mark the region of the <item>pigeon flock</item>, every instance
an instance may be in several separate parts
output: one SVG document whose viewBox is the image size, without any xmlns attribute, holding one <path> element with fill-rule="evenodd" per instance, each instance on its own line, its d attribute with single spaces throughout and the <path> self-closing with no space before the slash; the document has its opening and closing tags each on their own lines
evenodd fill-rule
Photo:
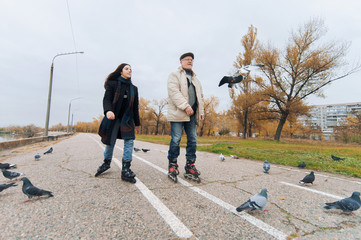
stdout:
<svg viewBox="0 0 361 240">
<path fill-rule="evenodd" d="M 358 210 L 361 206 L 360 196 L 360 192 L 355 191 L 357 192 L 353 192 L 352 196 L 348 198 L 342 199 L 342 200 L 330 203 L 325 203 L 324 209 L 340 209 L 345 214 L 350 214 L 354 211 Z M 263 210 L 268 201 L 267 192 L 267 188 L 263 188 L 260 193 L 256 194 L 249 199 L 238 207 L 237 206 L 236 211 L 241 212 L 246 210 L 250 213 L 255 210 Z M 298 182 L 302 185 L 311 184 L 315 181 L 315 176 L 314 171 L 309 172 L 303 179 Z M 264 160 L 263 167 L 264 173 L 269 174 L 271 166 L 268 160 Z M 337 157 L 331 154 L 331 158 L 335 161 L 345 160 L 343 158 Z M 307 163 L 302 162 L 296 167 L 301 168 L 305 168 Z M 223 162 L 225 160 L 225 156 L 221 153 L 219 157 Z M 239 156 L 229 155 L 234 159 L 239 159 Z"/>
<path fill-rule="evenodd" d="M 29 179 L 19 172 L 9 171 L 9 169 L 14 169 L 18 167 L 14 164 L 4 163 L 0 163 L 0 167 L 4 177 L 10 180 L 10 183 L 0 184 L 0 192 L 1 192 L 11 187 L 16 187 L 15 181 L 20 179 L 23 182 L 22 191 L 28 198 L 25 202 L 30 201 L 34 197 L 40 198 L 42 196 L 52 197 L 54 196 L 52 192 L 47 190 L 41 189 L 33 185 Z M 349 214 L 359 209 L 361 205 L 360 196 L 360 192 L 354 191 L 352 196 L 335 202 L 325 203 L 324 209 L 338 209 L 342 210 L 342 213 Z M 236 209 L 237 212 L 247 211 L 251 214 L 254 210 L 269 211 L 264 209 L 268 201 L 267 189 L 263 188 L 260 193 L 254 195 L 238 207 Z M 312 171 L 298 182 L 302 185 L 311 184 L 315 181 L 315 173 Z M 272 165 L 266 159 L 263 164 L 263 170 L 268 175 Z M 151 150 L 150 149 L 138 148 L 133 147 L 135 152 L 143 151 L 145 153 Z M 331 155 L 332 159 L 336 161 L 344 160 L 345 159 Z M 300 168 L 305 168 L 306 166 L 305 161 L 296 166 Z M 219 157 L 221 161 L 226 160 L 225 156 L 221 153 Z M 43 154 L 49 154 L 53 152 L 53 148 L 52 147 Z M 41 156 L 38 152 L 35 156 L 35 160 L 41 159 Z M 232 158 L 236 159 L 240 157 L 231 155 Z M 228 149 L 232 149 L 232 147 L 228 147 Z"/>
<path fill-rule="evenodd" d="M 28 198 L 25 202 L 29 201 L 30 199 L 34 197 L 38 197 L 38 200 L 41 196 L 45 196 L 52 197 L 54 196 L 51 191 L 44 190 L 39 188 L 35 187 L 25 175 L 24 173 L 19 172 L 9 171 L 9 169 L 13 169 L 17 168 L 17 164 L 4 163 L 0 163 L 0 168 L 4 177 L 9 180 L 10 183 L 4 184 L 0 184 L 0 192 L 8 188 L 17 186 L 14 181 L 18 181 L 19 180 L 23 181 L 22 191 Z M 38 153 L 34 156 L 35 160 L 39 160 L 42 156 Z M 52 147 L 43 154 L 49 154 L 53 152 L 53 148 Z"/>
</svg>

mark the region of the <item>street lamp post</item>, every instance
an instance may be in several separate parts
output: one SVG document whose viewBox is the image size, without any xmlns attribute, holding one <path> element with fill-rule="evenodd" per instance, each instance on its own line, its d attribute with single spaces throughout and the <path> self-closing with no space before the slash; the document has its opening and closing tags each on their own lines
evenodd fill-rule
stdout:
<svg viewBox="0 0 361 240">
<path fill-rule="evenodd" d="M 52 60 L 50 75 L 49 89 L 48 94 L 47 112 L 46 115 L 45 129 L 44 136 L 48 136 L 49 121 L 50 115 L 51 96 L 52 91 L 53 73 L 54 65 L 54 61 L 56 57 L 64 55 L 78 54 L 82 54 L 85 52 L 72 52 L 68 53 L 61 53 L 54 56 Z"/>
<path fill-rule="evenodd" d="M 70 115 L 71 107 L 71 103 L 74 99 L 75 100 L 82 98 L 80 97 L 77 98 L 71 99 L 69 103 L 68 116 L 67 129 L 67 133 L 71 132 L 70 131 Z"/>
</svg>

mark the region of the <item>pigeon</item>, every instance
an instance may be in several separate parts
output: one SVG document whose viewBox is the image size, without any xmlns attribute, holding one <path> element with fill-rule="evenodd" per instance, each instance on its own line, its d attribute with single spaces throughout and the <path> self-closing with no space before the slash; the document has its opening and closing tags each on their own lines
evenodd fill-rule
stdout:
<svg viewBox="0 0 361 240">
<path fill-rule="evenodd" d="M 360 192 L 353 192 L 351 197 L 340 200 L 335 202 L 329 203 L 324 203 L 327 205 L 323 207 L 326 209 L 340 209 L 346 214 L 350 214 L 354 211 L 359 209 L 361 204 L 360 197 Z"/>
<path fill-rule="evenodd" d="M 346 158 L 342 158 L 332 155 L 331 154 L 331 158 L 335 161 L 345 160 L 344 159 Z"/>
<path fill-rule="evenodd" d="M 42 156 L 38 153 L 34 156 L 35 160 L 39 160 L 41 157 Z"/>
<path fill-rule="evenodd" d="M 4 177 L 5 177 L 11 180 L 13 179 L 24 175 L 23 173 L 20 173 L 8 171 L 6 169 L 2 169 L 2 170 Z"/>
<path fill-rule="evenodd" d="M 235 209 L 239 212 L 246 210 L 252 211 L 258 209 L 263 210 L 263 209 L 267 203 L 268 199 L 267 198 L 267 189 L 265 188 L 261 190 L 261 192 L 253 196 L 246 202 L 241 205 L 237 208 Z"/>
<path fill-rule="evenodd" d="M 226 83 L 228 83 L 228 87 L 231 89 L 234 84 L 239 83 L 244 79 L 246 78 L 242 75 L 238 75 L 240 76 L 224 76 L 221 80 L 218 86 L 219 87 Z"/>
<path fill-rule="evenodd" d="M 301 168 L 305 168 L 306 166 L 305 162 L 303 162 L 299 164 L 298 167 Z"/>
<path fill-rule="evenodd" d="M 43 155 L 48 154 L 53 152 L 53 148 L 51 146 L 50 149 L 43 153 L 45 154 Z"/>
<path fill-rule="evenodd" d="M 311 173 L 307 175 L 301 180 L 300 181 L 299 183 L 303 185 L 304 184 L 311 183 L 312 185 L 315 179 L 315 176 L 313 171 L 311 171 Z"/>
<path fill-rule="evenodd" d="M 230 158 L 239 159 L 239 157 L 234 155 L 229 155 L 232 157 Z"/>
<path fill-rule="evenodd" d="M 230 150 L 234 148 L 231 146 L 226 147 Z"/>
<path fill-rule="evenodd" d="M 263 165 L 264 173 L 269 173 L 270 168 L 270 164 L 266 159 Z"/>
<path fill-rule="evenodd" d="M 146 152 L 150 151 L 150 149 L 146 149 L 142 148 L 143 153 L 144 152 Z"/>
<path fill-rule="evenodd" d="M 15 183 L 12 183 L 8 184 L 0 184 L 0 192 L 1 192 L 6 189 L 10 187 L 17 186 Z"/>
<path fill-rule="evenodd" d="M 28 178 L 24 177 L 21 179 L 23 182 L 22 190 L 24 194 L 28 196 L 29 199 L 26 201 L 28 201 L 33 197 L 38 196 L 39 199 L 41 197 L 39 196 L 48 195 L 49 197 L 53 197 L 53 196 L 52 192 L 45 190 L 40 189 L 36 187 L 32 184 Z"/>
<path fill-rule="evenodd" d="M 16 164 L 2 163 L 0 163 L 0 169 L 4 169 L 17 168 Z"/>
<path fill-rule="evenodd" d="M 224 161 L 225 159 L 224 155 L 221 153 L 219 157 L 221 161 Z"/>
<path fill-rule="evenodd" d="M 141 151 L 141 149 L 134 147 L 134 151 L 137 152 Z"/>
</svg>

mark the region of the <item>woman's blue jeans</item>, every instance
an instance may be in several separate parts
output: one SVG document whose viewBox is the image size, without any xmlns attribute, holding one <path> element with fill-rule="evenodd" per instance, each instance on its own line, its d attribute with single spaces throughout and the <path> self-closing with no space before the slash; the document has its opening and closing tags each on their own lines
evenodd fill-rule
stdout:
<svg viewBox="0 0 361 240">
<path fill-rule="evenodd" d="M 123 158 L 122 159 L 123 162 L 131 162 L 132 160 L 132 154 L 133 150 L 134 140 L 130 139 L 132 140 L 124 140 Z M 112 159 L 113 155 L 114 148 L 115 144 L 115 140 L 114 143 L 111 145 L 106 145 L 104 153 L 104 158 L 107 159 Z"/>
<path fill-rule="evenodd" d="M 197 134 L 196 129 L 195 115 L 192 115 L 189 122 L 171 122 L 171 139 L 169 147 L 168 156 L 168 160 L 171 162 L 177 162 L 177 157 L 179 156 L 180 152 L 180 148 L 179 146 L 181 139 L 183 129 L 183 127 L 187 136 L 186 157 L 187 162 L 191 162 L 194 163 L 196 159 Z"/>
</svg>

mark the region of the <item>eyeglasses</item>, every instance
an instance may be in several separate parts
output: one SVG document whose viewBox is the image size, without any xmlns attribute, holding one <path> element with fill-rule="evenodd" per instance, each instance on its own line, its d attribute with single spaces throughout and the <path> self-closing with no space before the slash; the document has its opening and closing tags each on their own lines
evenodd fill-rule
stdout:
<svg viewBox="0 0 361 240">
<path fill-rule="evenodd" d="M 185 59 L 181 59 L 185 61 L 189 61 L 193 62 L 193 59 L 191 58 L 188 59 L 184 58 Z"/>
</svg>

